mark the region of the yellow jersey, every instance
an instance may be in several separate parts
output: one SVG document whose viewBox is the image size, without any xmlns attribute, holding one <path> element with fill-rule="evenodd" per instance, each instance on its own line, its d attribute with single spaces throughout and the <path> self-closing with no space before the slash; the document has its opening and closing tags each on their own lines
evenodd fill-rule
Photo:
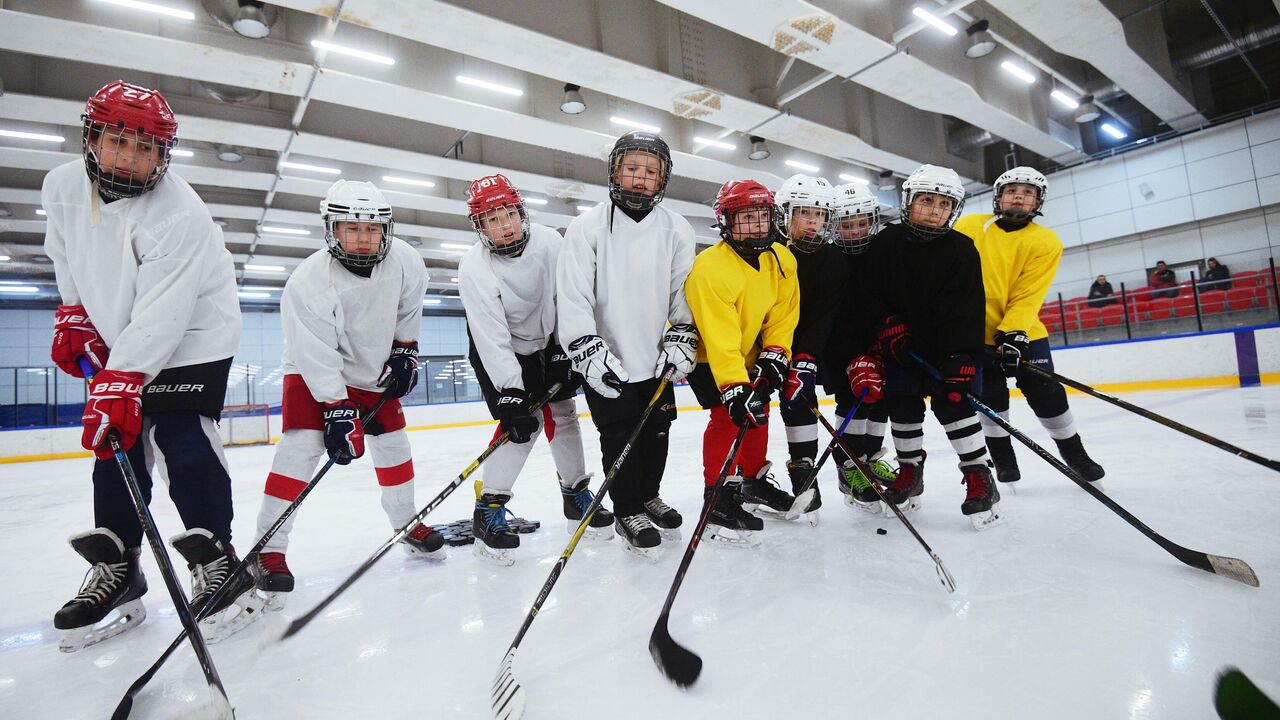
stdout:
<svg viewBox="0 0 1280 720">
<path fill-rule="evenodd" d="M 984 343 L 993 346 L 996 332 L 1023 330 L 1032 341 L 1048 337 L 1048 333 L 1038 314 L 1055 275 L 1063 250 L 1062 242 L 1052 230 L 1034 222 L 1010 233 L 996 225 L 997 216 L 990 214 L 972 214 L 960 218 L 955 225 L 955 230 L 970 237 L 980 255 L 986 302 Z"/>
</svg>

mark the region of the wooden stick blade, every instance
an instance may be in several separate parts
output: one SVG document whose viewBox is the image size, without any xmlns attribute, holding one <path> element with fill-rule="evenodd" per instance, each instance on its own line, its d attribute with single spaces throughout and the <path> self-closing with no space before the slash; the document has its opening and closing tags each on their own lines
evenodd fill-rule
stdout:
<svg viewBox="0 0 1280 720">
<path fill-rule="evenodd" d="M 659 619 L 651 635 L 649 647 L 652 658 L 661 672 L 680 688 L 688 688 L 696 682 L 701 673 L 703 662 L 698 655 L 680 645 L 671 637 L 667 625 L 667 616 L 663 615 Z"/>
<path fill-rule="evenodd" d="M 810 505 L 816 493 L 815 489 L 811 487 L 796 497 L 791 506 L 784 515 L 785 520 L 793 520 L 799 517 Z"/>
<path fill-rule="evenodd" d="M 1212 571 L 1216 574 L 1229 578 L 1253 587 L 1260 587 L 1260 582 L 1256 574 L 1248 563 L 1240 559 L 1206 554 Z"/>
</svg>

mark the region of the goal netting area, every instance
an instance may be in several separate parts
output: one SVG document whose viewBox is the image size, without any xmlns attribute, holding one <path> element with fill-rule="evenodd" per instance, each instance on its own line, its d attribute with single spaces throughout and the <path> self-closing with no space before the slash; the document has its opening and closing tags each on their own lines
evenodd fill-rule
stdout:
<svg viewBox="0 0 1280 720">
<path fill-rule="evenodd" d="M 270 406 L 266 404 L 225 405 L 219 425 L 223 447 L 270 444 Z"/>
</svg>

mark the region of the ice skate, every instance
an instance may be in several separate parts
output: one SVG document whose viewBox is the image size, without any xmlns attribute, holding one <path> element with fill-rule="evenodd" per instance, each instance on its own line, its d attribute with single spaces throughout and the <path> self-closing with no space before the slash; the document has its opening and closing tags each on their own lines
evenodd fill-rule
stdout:
<svg viewBox="0 0 1280 720">
<path fill-rule="evenodd" d="M 963 514 L 969 517 L 975 530 L 982 531 L 1001 523 L 999 508 L 1000 493 L 989 469 L 984 465 L 966 465 L 962 467 L 963 474 L 962 483 L 967 487 L 966 498 L 961 507 Z"/>
<path fill-rule="evenodd" d="M 208 643 L 217 643 L 238 632 L 258 619 L 266 607 L 266 599 L 255 591 L 255 579 L 248 568 L 231 576 L 231 571 L 240 563 L 231 545 L 225 546 L 206 529 L 193 528 L 171 538 L 170 542 L 186 561 L 192 574 L 190 609 L 198 616 L 205 614 L 199 626 Z M 206 613 L 204 608 L 224 583 L 230 583 L 228 590 Z"/>
<path fill-rule="evenodd" d="M 926 455 L 922 450 L 921 457 L 915 463 L 900 460 L 898 475 L 895 481 L 883 489 L 883 493 L 885 501 L 894 505 L 905 514 L 919 509 L 922 505 L 921 496 L 924 490 L 923 471 Z M 893 515 L 893 509 L 885 506 L 885 515 Z"/>
<path fill-rule="evenodd" d="M 1012 444 L 1012 439 L 1008 436 L 1002 437 L 986 437 L 986 444 L 995 468 L 995 475 L 998 482 L 1005 483 L 1012 483 L 1021 480 L 1021 475 L 1017 460 Z"/>
<path fill-rule="evenodd" d="M 855 463 L 851 461 L 845 461 L 839 470 L 840 476 L 839 481 L 843 490 L 847 489 L 844 494 L 845 505 L 869 513 L 879 513 L 883 509 L 880 497 L 875 491 L 870 481 Z M 876 460 L 872 462 L 883 462 Z"/>
<path fill-rule="evenodd" d="M 762 542 L 759 533 L 764 527 L 763 521 L 743 508 L 740 490 L 741 478 L 737 476 L 729 476 L 725 480 L 712 509 L 703 535 L 703 539 L 710 539 L 724 544 L 742 547 L 756 547 Z M 710 502 L 713 488 L 705 488 L 704 493 L 704 502 Z"/>
<path fill-rule="evenodd" d="M 477 500 L 473 516 L 473 554 L 482 559 L 503 566 L 512 566 L 515 562 L 514 550 L 519 547 L 520 541 L 518 535 L 509 525 L 508 518 L 511 513 L 505 506 L 512 496 L 486 493 Z"/>
<path fill-rule="evenodd" d="M 808 489 L 801 491 L 804 485 L 813 473 L 813 464 L 811 459 L 807 458 L 787 462 L 788 473 L 795 497 L 791 506 L 783 517 L 788 520 L 794 520 L 802 517 L 812 526 L 816 526 L 819 520 L 819 516 L 816 511 L 821 507 L 822 502 L 819 488 L 815 478 Z"/>
<path fill-rule="evenodd" d="M 656 496 L 643 503 L 644 511 L 651 523 L 661 536 L 664 542 L 680 541 L 682 535 L 680 529 L 683 519 L 680 513 L 663 501 L 661 497 Z"/>
<path fill-rule="evenodd" d="M 796 499 L 774 484 L 770 472 L 773 463 L 766 462 L 755 475 L 743 479 L 739 490 L 743 508 L 748 512 L 764 517 L 783 518 L 792 506 Z"/>
<path fill-rule="evenodd" d="M 258 557 L 254 569 L 256 580 L 256 586 L 264 599 L 267 611 L 277 611 L 284 608 L 288 594 L 294 590 L 295 579 L 286 563 L 285 554 L 281 552 L 263 552 Z"/>
<path fill-rule="evenodd" d="M 1106 475 L 1104 469 L 1089 456 L 1083 447 L 1081 437 L 1077 434 L 1064 440 L 1056 441 L 1061 456 L 1068 466 L 1085 480 L 1101 488 L 1099 481 Z"/>
<path fill-rule="evenodd" d="M 443 549 L 444 539 L 442 534 L 424 523 L 417 523 L 400 543 L 407 555 L 422 557 L 435 560 L 445 559 L 446 554 Z"/>
<path fill-rule="evenodd" d="M 633 554 L 650 561 L 656 561 L 661 558 L 661 535 L 653 526 L 646 514 L 642 513 L 634 515 L 615 517 L 615 532 L 625 540 L 622 544 L 623 549 Z"/>
<path fill-rule="evenodd" d="M 564 514 L 566 519 L 566 531 L 571 534 L 576 532 L 586 512 L 594 501 L 595 497 L 589 487 L 590 475 L 586 475 L 572 488 L 561 487 Z M 610 541 L 614 534 L 610 528 L 614 523 L 614 515 L 601 504 L 597 509 L 583 534 L 584 538 L 600 541 Z"/>
<path fill-rule="evenodd" d="M 148 589 L 139 565 L 140 548 L 125 549 L 119 538 L 110 530 L 99 528 L 70 537 L 69 542 L 73 549 L 92 565 L 79 593 L 54 614 L 54 627 L 61 631 L 59 649 L 63 652 L 74 652 L 99 643 L 124 632 L 141 623 L 147 615 L 141 597 Z"/>
</svg>

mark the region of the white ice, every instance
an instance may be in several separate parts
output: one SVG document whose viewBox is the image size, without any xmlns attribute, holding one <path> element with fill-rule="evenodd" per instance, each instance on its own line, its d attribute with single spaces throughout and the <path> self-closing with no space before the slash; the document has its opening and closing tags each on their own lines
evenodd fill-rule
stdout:
<svg viewBox="0 0 1280 720">
<path fill-rule="evenodd" d="M 926 555 L 895 518 L 871 517 L 840 505 L 830 466 L 820 476 L 825 500 L 820 527 L 769 521 L 763 547 L 755 551 L 702 544 L 674 607 L 670 632 L 706 660 L 702 678 L 687 692 L 667 682 L 649 659 L 647 640 L 685 544 L 653 566 L 620 551 L 619 541 L 579 547 L 519 651 L 514 672 L 529 693 L 528 718 L 1208 718 L 1216 673 L 1237 664 L 1275 698 L 1280 693 L 1280 475 L 1089 397 L 1071 396 L 1087 448 L 1106 469 L 1105 491 L 1156 531 L 1189 548 L 1248 560 L 1262 581 L 1257 589 L 1184 566 L 1027 450 L 1018 450 L 1024 479 L 1001 500 L 1006 524 L 978 534 L 958 511 L 963 495 L 954 456 L 935 422 L 926 423 L 927 473 L 923 509 L 910 518 L 951 570 L 959 589 L 945 594 Z M 532 456 L 510 507 L 520 516 L 543 521 L 542 530 L 525 536 L 514 568 L 484 565 L 464 548 L 440 564 L 392 553 L 300 635 L 281 645 L 266 642 L 290 618 L 310 608 L 390 534 L 368 461 L 331 473 L 303 507 L 288 558 L 300 582 L 286 609 L 212 649 L 239 718 L 488 718 L 489 683 L 528 608 L 567 540 L 550 456 L 543 443 Z M 0 466 L 0 573 L 9 589 L 0 603 L 0 717 L 101 719 L 179 630 L 155 564 L 147 554 L 149 618 L 135 630 L 74 655 L 59 654 L 51 616 L 76 590 L 86 564 L 65 545 L 66 536 L 92 526 L 87 459 Z M 1280 457 L 1280 387 L 1128 394 L 1130 400 L 1266 456 Z M 489 427 L 412 432 L 421 506 L 486 445 Z M 692 523 L 701 502 L 701 439 L 706 413 L 687 412 L 675 422 L 663 495 Z M 203 697 L 204 680 L 186 646 L 140 696 L 134 717 L 170 719 Z M 235 486 L 236 544 L 247 549 L 273 447 L 229 450 Z M 473 496 L 468 483 L 429 518 L 438 524 L 470 516 Z M 153 509 L 165 537 L 181 530 L 171 502 L 159 491 Z M 1036 440 L 1053 447 L 1024 404 L 1015 400 L 1012 419 Z M 787 455 L 782 426 L 774 421 L 770 456 L 780 468 Z M 588 457 L 598 465 L 596 433 L 584 420 Z"/>
</svg>

